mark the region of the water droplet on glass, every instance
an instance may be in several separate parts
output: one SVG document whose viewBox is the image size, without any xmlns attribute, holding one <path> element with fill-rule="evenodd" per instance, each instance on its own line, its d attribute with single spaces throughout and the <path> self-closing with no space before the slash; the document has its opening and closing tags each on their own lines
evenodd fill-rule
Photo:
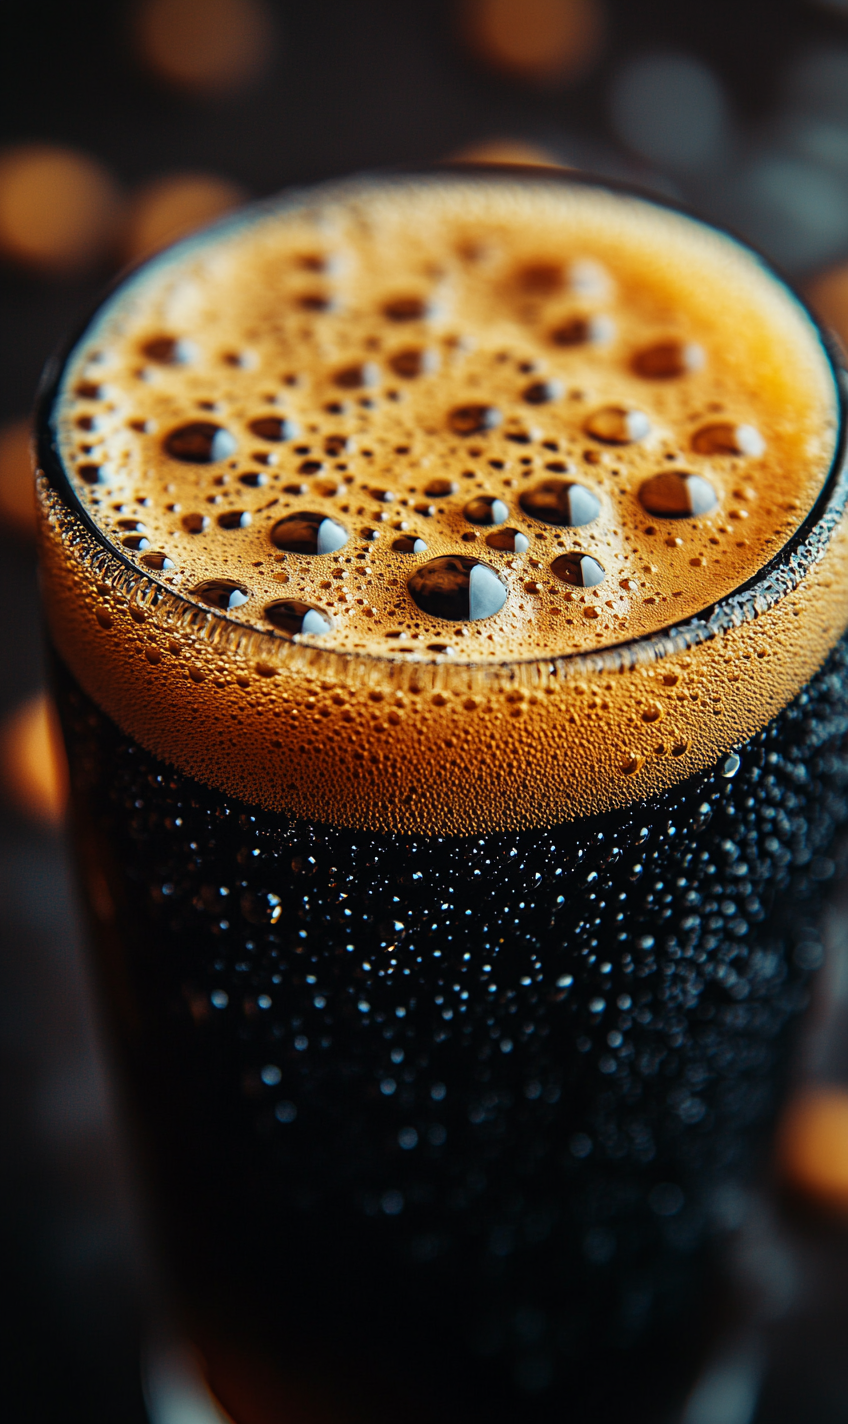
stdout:
<svg viewBox="0 0 848 1424">
<path fill-rule="evenodd" d="M 241 895 L 240 902 L 241 913 L 249 923 L 260 925 L 277 922 L 282 914 L 282 904 L 279 896 L 272 892 L 259 889 L 260 890 L 247 890 Z"/>
<path fill-rule="evenodd" d="M 451 411 L 448 417 L 449 426 L 454 433 L 464 436 L 475 434 L 495 428 L 501 422 L 501 414 L 496 408 L 485 404 L 469 404 L 456 407 Z"/>
<path fill-rule="evenodd" d="M 281 442 L 296 438 L 299 433 L 299 428 L 292 419 L 273 416 L 263 416 L 250 422 L 249 428 L 254 435 L 266 441 L 273 442 Z"/>
<path fill-rule="evenodd" d="M 526 535 L 520 531 L 512 528 L 505 528 L 487 535 L 486 542 L 489 547 L 501 551 L 524 553 L 529 547 L 529 541 Z"/>
<path fill-rule="evenodd" d="M 524 512 L 534 519 L 556 526 L 579 527 L 594 521 L 600 513 L 600 501 L 593 491 L 580 484 L 559 479 L 545 480 L 525 491 L 520 497 L 519 503 Z"/>
<path fill-rule="evenodd" d="M 765 450 L 765 442 L 757 429 L 750 425 L 734 425 L 729 422 L 718 422 L 701 428 L 692 438 L 692 447 L 695 452 L 706 455 L 742 455 L 754 457 L 762 455 Z"/>
<path fill-rule="evenodd" d="M 648 379 L 669 379 L 683 376 L 701 369 L 705 361 L 705 353 L 699 345 L 672 339 L 655 343 L 639 352 L 633 358 L 633 369 L 639 375 Z"/>
<path fill-rule="evenodd" d="M 143 555 L 141 562 L 145 567 L 153 571 L 166 571 L 174 568 L 175 564 L 164 552 L 158 551 L 152 551 Z"/>
<path fill-rule="evenodd" d="M 294 553 L 314 555 L 322 555 L 332 553 L 344 546 L 348 539 L 348 533 L 341 524 L 319 513 L 303 512 L 286 517 L 274 525 L 271 531 L 271 541 L 278 548 Z"/>
<path fill-rule="evenodd" d="M 562 382 L 551 379 L 534 382 L 527 386 L 523 393 L 523 399 L 527 402 L 534 405 L 547 403 L 559 399 L 563 392 Z"/>
<path fill-rule="evenodd" d="M 598 585 L 605 579 L 605 569 L 595 558 L 575 550 L 559 556 L 551 565 L 551 570 L 558 579 L 574 587 L 593 587 Z"/>
<path fill-rule="evenodd" d="M 195 597 L 212 607 L 225 611 L 235 609 L 245 603 L 250 596 L 249 589 L 233 581 L 224 579 L 205 580 L 195 587 L 192 591 Z"/>
<path fill-rule="evenodd" d="M 221 461 L 233 454 L 237 447 L 237 442 L 229 431 L 211 422 L 193 422 L 175 429 L 165 438 L 164 447 L 167 454 L 182 462 L 204 464 Z"/>
<path fill-rule="evenodd" d="M 206 515 L 196 512 L 192 512 L 183 516 L 181 522 L 183 529 L 190 534 L 199 534 L 209 527 L 210 521 Z"/>
<path fill-rule="evenodd" d="M 717 506 L 717 496 L 711 484 L 701 476 L 677 471 L 665 471 L 644 482 L 639 491 L 639 500 L 648 513 L 661 518 L 679 518 L 696 517 L 709 512 Z"/>
<path fill-rule="evenodd" d="M 150 541 L 145 535 L 139 534 L 130 534 L 121 539 L 122 546 L 132 551 L 141 551 L 149 549 L 150 545 Z"/>
<path fill-rule="evenodd" d="M 458 486 L 455 482 L 448 479 L 434 479 L 427 484 L 424 491 L 426 495 L 432 498 L 441 498 L 451 496 L 457 492 Z"/>
<path fill-rule="evenodd" d="M 218 516 L 217 523 L 222 529 L 232 530 L 246 528 L 252 523 L 252 516 L 249 511 L 235 510 L 231 510 L 225 512 Z"/>
<path fill-rule="evenodd" d="M 319 609 L 297 600 L 286 600 L 273 603 L 264 608 L 264 617 L 280 630 L 292 636 L 303 634 L 321 635 L 332 630 L 332 622 L 327 614 Z"/>
<path fill-rule="evenodd" d="M 510 511 L 504 501 L 496 497 L 482 496 L 477 496 L 466 504 L 463 511 L 464 517 L 473 524 L 482 525 L 503 524 L 508 517 Z"/>
<path fill-rule="evenodd" d="M 719 770 L 721 776 L 727 779 L 734 777 L 740 768 L 741 764 L 741 758 L 735 753 L 730 753 L 721 764 Z"/>
<path fill-rule="evenodd" d="M 476 620 L 492 616 L 501 610 L 507 599 L 507 589 L 493 569 L 477 560 L 464 556 L 450 555 L 432 560 L 417 569 L 408 582 L 409 591 L 416 604 L 425 612 L 433 616 L 449 620 Z"/>
<path fill-rule="evenodd" d="M 400 536 L 392 542 L 392 549 L 401 553 L 414 553 L 418 554 L 426 551 L 427 546 L 425 541 L 419 537 L 415 536 Z"/>
<path fill-rule="evenodd" d="M 650 422 L 643 412 L 613 405 L 609 405 L 596 411 L 586 420 L 584 428 L 589 435 L 602 442 L 612 444 L 627 444 L 644 439 L 650 431 Z"/>
<path fill-rule="evenodd" d="M 429 313 L 428 304 L 424 299 L 418 296 L 406 296 L 391 299 L 384 304 L 383 311 L 386 317 L 393 321 L 400 322 L 419 320 L 426 318 Z"/>
<path fill-rule="evenodd" d="M 265 486 L 268 481 L 268 477 L 264 472 L 258 471 L 251 471 L 239 476 L 239 482 L 244 486 L 250 488 L 257 488 Z"/>
<path fill-rule="evenodd" d="M 122 518 L 117 521 L 117 526 L 122 530 L 128 532 L 145 532 L 146 526 L 140 520 L 129 518 Z"/>
<path fill-rule="evenodd" d="M 102 468 L 95 464 L 87 463 L 78 466 L 76 472 L 79 478 L 84 482 L 90 485 L 96 485 L 103 482 Z"/>
</svg>

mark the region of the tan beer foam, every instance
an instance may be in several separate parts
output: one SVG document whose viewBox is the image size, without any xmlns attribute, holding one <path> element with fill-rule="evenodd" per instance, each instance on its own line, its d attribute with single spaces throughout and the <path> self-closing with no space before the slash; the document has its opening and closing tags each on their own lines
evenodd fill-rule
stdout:
<svg viewBox="0 0 848 1424">
<path fill-rule="evenodd" d="M 613 645 L 691 616 L 749 579 L 797 527 L 820 490 L 834 451 L 835 395 L 815 331 L 800 307 L 745 251 L 694 222 L 636 200 L 560 182 L 497 182 L 469 179 L 320 192 L 309 207 L 272 213 L 146 269 L 109 305 L 70 361 L 59 421 L 60 449 L 84 502 L 108 538 L 142 569 L 158 553 L 174 563 L 161 581 L 186 594 L 207 580 L 229 578 L 250 591 L 237 621 L 271 630 L 263 609 L 283 598 L 324 609 L 334 626 L 320 646 L 406 657 L 452 656 L 467 661 L 570 654 Z M 472 623 L 423 615 L 406 590 L 410 573 L 433 558 L 453 554 L 482 559 L 509 588 L 503 611 Z M 638 501 L 641 484 L 665 470 L 705 477 L 719 498 L 714 511 L 699 519 L 656 519 Z M 558 528 L 526 515 L 518 499 L 550 479 L 578 482 L 599 498 L 599 516 L 579 529 Z M 351 536 L 336 555 L 280 554 L 268 536 L 279 520 L 301 510 L 329 516 Z M 222 427 L 238 442 L 232 458 L 189 465 L 168 457 L 163 444 L 172 431 L 199 420 Z M 675 378 L 648 378 L 633 369 L 641 354 L 673 341 L 701 348 L 703 366 Z M 506 525 L 530 542 L 525 554 L 493 549 L 485 541 L 498 528 L 471 524 L 462 510 L 481 494 L 503 502 Z M 597 587 L 575 589 L 554 576 L 550 565 L 564 551 L 593 555 L 607 575 Z M 750 429 L 752 454 L 699 453 L 704 431 Z M 612 339 L 559 347 L 551 337 L 580 319 L 615 325 Z M 499 413 L 500 425 L 462 437 L 451 428 L 451 412 L 481 405 Z M 284 442 L 261 438 L 250 425 L 286 418 L 299 433 Z M 402 535 L 426 542 L 426 553 L 398 553 L 391 546 Z M 651 428 L 644 438 L 627 440 L 627 415 Z M 427 319 L 396 319 L 418 302 L 433 312 Z M 169 342 L 181 342 L 189 359 L 169 363 Z M 556 398 L 533 404 L 547 382 Z M 250 527 L 221 528 L 241 514 Z M 207 520 L 200 534 L 184 527 Z"/>
<path fill-rule="evenodd" d="M 183 247 L 143 271 L 108 304 L 70 359 L 58 408 L 58 445 L 86 507 L 137 574 L 104 552 L 47 490 L 43 492 L 45 577 L 53 636 L 88 691 L 141 743 L 203 780 L 258 803 L 346 824 L 405 831 L 464 831 L 549 823 L 627 802 L 679 780 L 764 724 L 819 664 L 844 627 L 845 545 L 840 535 L 798 589 L 756 621 L 656 663 L 654 653 L 614 676 L 589 654 L 696 614 L 752 576 L 797 527 L 820 491 L 835 449 L 836 401 L 830 369 L 804 310 L 749 254 L 704 227 L 638 200 L 552 180 L 500 180 L 467 176 L 330 189 Z M 405 586 L 411 570 L 442 554 L 473 556 L 494 568 L 509 592 L 502 612 L 470 622 L 438 619 L 416 607 Z M 598 496 L 599 518 L 577 529 L 560 528 L 527 516 L 517 499 L 547 477 L 580 483 Z M 679 520 L 646 513 L 639 487 L 665 469 L 702 477 L 719 497 L 715 511 Z M 280 554 L 268 536 L 277 520 L 305 508 L 344 524 L 351 539 L 333 555 Z M 201 417 L 233 433 L 233 456 L 204 466 L 169 459 L 162 444 L 172 430 Z M 280 599 L 299 599 L 329 614 L 332 630 L 291 640 L 275 633 L 262 611 Z M 471 524 L 462 511 L 475 494 L 505 502 L 508 526 L 527 537 L 527 553 L 496 551 L 484 541 L 500 527 Z M 593 556 L 606 573 L 596 588 L 567 586 L 549 567 L 563 551 Z M 210 614 L 189 591 L 208 579 L 229 580 L 250 591 L 237 611 Z M 702 350 L 701 367 L 663 378 L 645 376 L 644 352 Z M 616 326 L 606 341 L 557 346 L 550 335 L 581 320 Z M 484 404 L 500 412 L 500 426 L 459 436 L 455 409 Z M 609 409 L 646 416 L 649 434 L 616 446 L 590 432 L 622 433 Z M 292 420 L 299 432 L 284 443 L 257 439 L 250 424 L 267 416 Z M 129 552 L 118 520 L 139 522 L 149 547 Z M 395 553 L 390 542 L 413 534 L 427 542 L 425 554 Z M 418 376 L 398 375 L 408 351 L 425 352 Z M 184 344 L 188 360 L 168 364 L 164 337 Z M 181 520 L 202 513 L 210 522 L 201 534 L 186 533 Z M 719 426 L 718 450 L 700 454 L 704 429 Z M 248 527 L 220 528 L 218 516 L 251 513 Z M 456 483 L 456 495 L 427 495 L 434 479 Z M 146 570 L 149 553 L 168 555 L 173 569 Z M 741 426 L 748 455 L 723 448 Z M 545 382 L 552 400 L 528 400 L 528 387 Z M 243 473 L 266 477 L 260 486 L 239 483 Z"/>
</svg>

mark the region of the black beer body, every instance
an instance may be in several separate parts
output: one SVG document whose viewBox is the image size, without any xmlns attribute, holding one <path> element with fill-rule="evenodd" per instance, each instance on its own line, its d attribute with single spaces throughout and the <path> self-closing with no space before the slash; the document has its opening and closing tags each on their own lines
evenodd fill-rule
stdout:
<svg viewBox="0 0 848 1424">
<path fill-rule="evenodd" d="M 203 787 L 150 755 L 99 711 L 59 663 L 56 681 L 71 763 L 78 840 L 110 1021 L 141 1136 L 157 1221 L 190 1333 L 204 1353 L 213 1384 L 238 1419 L 556 1420 L 659 1419 L 691 1379 L 715 1314 L 714 1286 L 722 1236 L 738 1221 L 743 1190 L 761 1162 L 811 972 L 818 964 L 828 888 L 839 874 L 848 774 L 846 648 L 840 643 L 808 688 L 753 741 L 659 799 L 554 829 L 460 837 L 388 837 L 274 816 Z"/>
</svg>

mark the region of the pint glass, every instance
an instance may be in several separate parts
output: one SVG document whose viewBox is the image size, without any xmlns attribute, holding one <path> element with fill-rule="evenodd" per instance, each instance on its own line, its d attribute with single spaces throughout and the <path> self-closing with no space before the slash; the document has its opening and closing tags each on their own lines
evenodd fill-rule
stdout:
<svg viewBox="0 0 848 1424">
<path fill-rule="evenodd" d="M 285 1421 L 506 1421 L 665 1420 L 691 1379 L 715 1312 L 720 1243 L 766 1144 L 810 974 L 822 957 L 819 925 L 846 818 L 846 554 L 839 376 L 812 320 L 774 272 L 735 240 L 644 197 L 569 176 L 469 171 L 357 180 L 297 193 L 238 215 L 160 256 L 117 286 L 48 378 L 41 408 L 38 482 L 44 600 L 73 788 L 73 831 L 105 1011 L 159 1240 L 185 1327 L 217 1396 L 238 1424 Z"/>
</svg>

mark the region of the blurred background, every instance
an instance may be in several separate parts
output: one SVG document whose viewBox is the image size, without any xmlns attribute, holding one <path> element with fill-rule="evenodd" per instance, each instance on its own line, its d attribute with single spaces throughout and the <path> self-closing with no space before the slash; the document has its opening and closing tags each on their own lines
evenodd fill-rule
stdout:
<svg viewBox="0 0 848 1424">
<path fill-rule="evenodd" d="M 0 1339 L 0 1417 L 15 1424 L 209 1424 L 218 1417 L 163 1322 L 102 1055 L 62 833 L 63 773 L 43 680 L 32 529 L 28 417 L 42 364 L 119 269 L 249 197 L 357 169 L 449 159 L 559 164 L 630 180 L 730 227 L 764 250 L 848 340 L 848 0 L 308 0 L 4 0 L 0 71 L 0 592 L 4 614 L 0 716 L 0 1248 L 8 1317 Z M 682 1424 L 848 1424 L 848 896 L 845 913 L 831 919 L 824 967 L 796 1067 L 796 1087 L 772 1168 L 751 1200 L 727 1204 L 739 1311 L 687 1406 Z"/>
</svg>

